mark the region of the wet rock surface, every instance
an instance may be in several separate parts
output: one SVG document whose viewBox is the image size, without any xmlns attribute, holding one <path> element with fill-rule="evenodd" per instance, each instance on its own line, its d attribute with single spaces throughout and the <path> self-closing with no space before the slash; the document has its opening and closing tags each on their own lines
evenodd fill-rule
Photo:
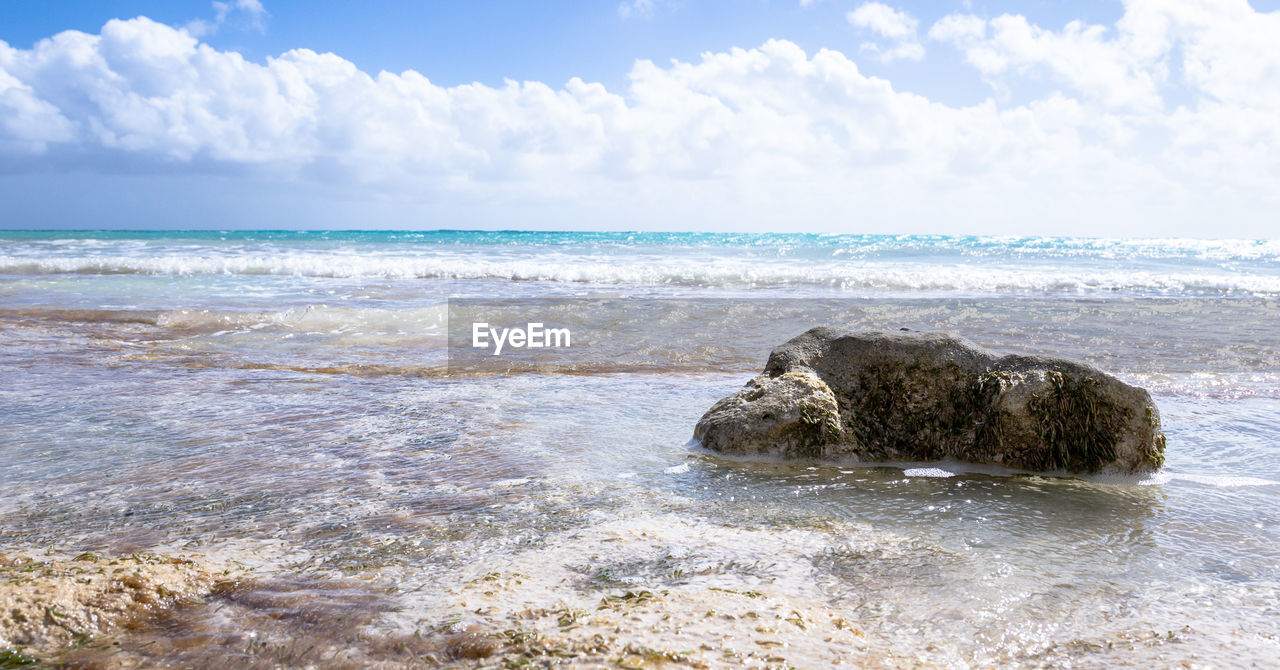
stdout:
<svg viewBox="0 0 1280 670">
<path fill-rule="evenodd" d="M 1156 406 L 1148 391 L 1125 383 L 1087 364 L 1045 356 L 999 355 L 956 337 L 942 334 L 892 333 L 850 333 L 816 327 L 773 350 L 763 371 L 738 392 L 717 402 L 696 424 L 694 436 L 706 448 L 727 454 L 866 461 L 930 461 L 948 459 L 1037 471 L 1089 473 L 1105 470 L 1127 473 L 1155 471 L 1163 464 L 1165 443 Z"/>
</svg>

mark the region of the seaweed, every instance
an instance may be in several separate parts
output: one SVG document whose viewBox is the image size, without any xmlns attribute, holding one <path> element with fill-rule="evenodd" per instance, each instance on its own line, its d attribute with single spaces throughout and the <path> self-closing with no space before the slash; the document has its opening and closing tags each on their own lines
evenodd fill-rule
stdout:
<svg viewBox="0 0 1280 670">
<path fill-rule="evenodd" d="M 892 360 L 863 364 L 857 372 L 854 392 L 849 394 L 854 403 L 846 411 L 850 434 L 876 459 L 905 458 L 915 460 L 935 460 L 946 456 L 953 436 L 950 431 L 939 429 L 950 426 L 953 408 L 930 389 L 932 385 L 953 385 L 963 376 L 956 365 L 933 369 L 918 362 L 904 363 Z"/>
<path fill-rule="evenodd" d="M 1116 440 L 1131 417 L 1131 410 L 1107 398 L 1100 390 L 1101 382 L 1092 377 L 1072 378 L 1056 368 L 1045 374 L 1051 386 L 1047 391 L 1033 395 L 1028 405 L 1037 433 L 1046 447 L 1025 456 L 1029 469 L 1044 470 L 1056 469 L 1071 472 L 1095 472 L 1116 459 Z"/>
<path fill-rule="evenodd" d="M 803 458 L 822 458 L 822 445 L 839 443 L 840 437 L 840 427 L 838 421 L 834 418 L 821 406 L 814 404 L 805 404 L 800 407 L 800 422 L 810 429 L 805 431 L 803 442 L 794 450 L 796 456 Z"/>
<path fill-rule="evenodd" d="M 1165 462 L 1165 457 L 1164 453 L 1167 446 L 1167 440 L 1161 429 L 1159 419 L 1154 405 L 1148 405 L 1146 409 L 1148 422 L 1152 430 L 1154 436 L 1150 447 L 1146 452 L 1148 459 L 1155 469 L 1162 468 Z"/>
<path fill-rule="evenodd" d="M 951 394 L 951 404 L 955 408 L 951 421 L 952 442 L 955 446 L 955 454 L 964 453 L 971 458 L 978 453 L 990 455 L 997 452 L 1003 447 L 1009 421 L 1009 412 L 997 405 L 998 398 L 1012 382 L 1010 373 L 1000 370 L 987 370 L 966 386 L 954 389 Z"/>
<path fill-rule="evenodd" d="M 18 648 L 9 648 L 0 648 L 0 668 L 22 667 L 35 665 L 40 662 L 35 658 L 24 653 Z"/>
</svg>

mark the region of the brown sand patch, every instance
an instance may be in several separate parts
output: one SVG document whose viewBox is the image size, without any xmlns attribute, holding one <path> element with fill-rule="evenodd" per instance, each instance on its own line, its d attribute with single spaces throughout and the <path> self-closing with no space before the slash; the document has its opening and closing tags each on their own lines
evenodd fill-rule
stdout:
<svg viewBox="0 0 1280 670">
<path fill-rule="evenodd" d="M 40 658 L 73 644 L 82 643 L 128 622 L 206 593 L 214 583 L 214 575 L 192 559 L 145 553 L 108 557 L 87 553 L 70 560 L 37 559 L 28 557 L 0 555 L 0 649 L 14 654 Z"/>
</svg>

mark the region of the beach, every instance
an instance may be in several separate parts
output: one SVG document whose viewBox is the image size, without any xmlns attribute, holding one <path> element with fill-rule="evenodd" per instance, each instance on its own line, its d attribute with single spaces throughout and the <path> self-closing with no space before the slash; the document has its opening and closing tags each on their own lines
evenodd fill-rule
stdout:
<svg viewBox="0 0 1280 670">
<path fill-rule="evenodd" d="M 218 666 L 231 660 L 245 667 L 492 667 L 559 664 L 583 667 L 1243 667 L 1273 664 L 1280 646 L 1280 243 L 1272 241 L 697 233 L 2 231 L 0 240 L 0 455 L 0 550 L 11 568 L 48 561 L 53 580 L 83 555 L 173 557 L 200 567 L 190 595 L 140 606 L 128 622 L 38 648 L 0 639 L 15 653 L 88 667 Z M 1061 476 L 963 464 L 728 460 L 691 444 L 693 427 L 706 410 L 760 371 L 772 347 L 819 325 L 855 331 L 945 332 L 1003 353 L 1050 354 L 1088 363 L 1152 392 L 1167 439 L 1165 468 L 1154 474 Z M 493 353 L 469 342 L 480 322 L 571 330 L 572 340 Z M 4 589 L 20 589 L 22 580 L 5 571 Z"/>
</svg>

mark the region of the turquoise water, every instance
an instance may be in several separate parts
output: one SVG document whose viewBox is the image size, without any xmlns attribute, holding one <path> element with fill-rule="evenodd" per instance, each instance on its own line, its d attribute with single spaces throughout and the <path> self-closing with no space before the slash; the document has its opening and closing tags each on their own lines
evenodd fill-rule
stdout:
<svg viewBox="0 0 1280 670">
<path fill-rule="evenodd" d="M 256 565 L 266 580 L 298 574 L 359 579 L 395 601 L 368 614 L 376 627 L 410 629 L 460 617 L 496 627 L 528 603 L 597 602 L 603 589 L 579 579 L 590 556 L 626 586 L 682 593 L 711 586 L 768 591 L 769 597 L 830 608 L 863 627 L 868 644 L 931 665 L 1266 665 L 1280 655 L 1280 296 L 1280 242 L 884 236 L 473 232 L 7 232 L 0 232 L 0 456 L 0 552 L 191 551 Z M 687 442 L 700 413 L 758 371 L 771 347 L 817 324 L 861 330 L 941 330 L 1002 351 L 1052 353 L 1085 360 L 1153 391 L 1170 444 L 1165 472 L 1146 479 L 1050 479 L 949 464 L 788 464 L 727 461 L 689 450 Z M 477 310 L 569 323 L 588 346 L 506 374 L 463 374 L 447 367 L 448 306 L 462 299 Z M 457 605 L 455 584 L 516 565 L 541 595 L 483 613 Z M 783 653 L 798 668 L 825 664 L 821 649 Z M 712 633 L 689 626 L 685 647 L 723 644 Z"/>
<path fill-rule="evenodd" d="M 1048 292 L 1131 293 L 1141 295 L 1280 295 L 1280 243 L 1270 241 L 1129 240 L 785 234 L 480 232 L 438 231 L 434 232 L 6 232 L 0 233 L 0 274 L 43 276 L 53 274 L 132 274 L 156 276 L 272 276 L 357 279 L 496 279 L 581 284 L 625 284 L 712 289 L 787 289 L 797 292 L 837 291 L 856 294 L 932 292 L 974 294 Z"/>
</svg>

